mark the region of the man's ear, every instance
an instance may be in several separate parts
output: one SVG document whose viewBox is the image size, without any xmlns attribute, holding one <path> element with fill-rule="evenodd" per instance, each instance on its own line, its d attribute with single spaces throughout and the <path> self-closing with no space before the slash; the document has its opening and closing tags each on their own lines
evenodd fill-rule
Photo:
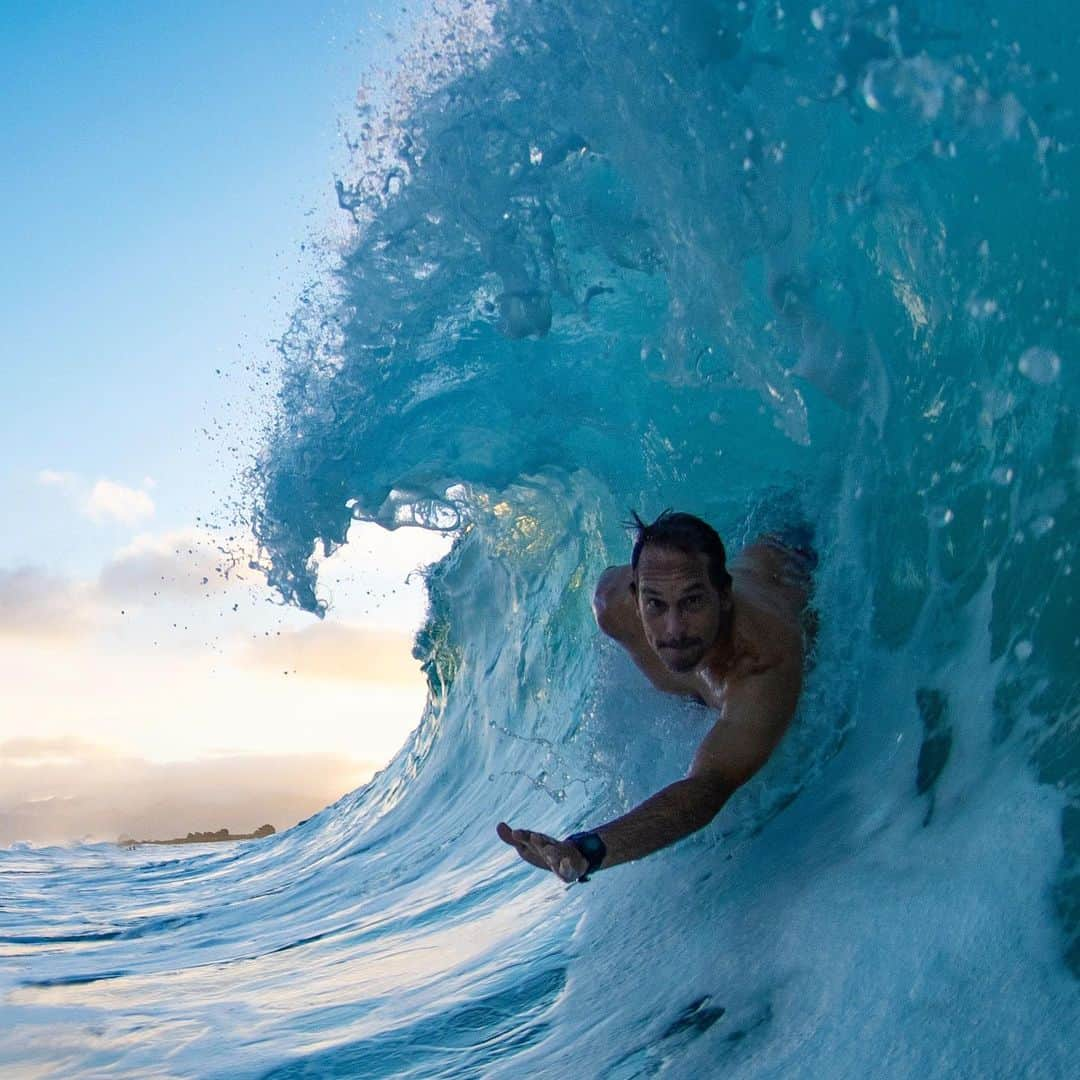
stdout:
<svg viewBox="0 0 1080 1080">
<path fill-rule="evenodd" d="M 637 591 L 636 582 L 632 577 L 629 584 L 629 589 L 631 593 L 636 599 L 637 595 Z"/>
</svg>

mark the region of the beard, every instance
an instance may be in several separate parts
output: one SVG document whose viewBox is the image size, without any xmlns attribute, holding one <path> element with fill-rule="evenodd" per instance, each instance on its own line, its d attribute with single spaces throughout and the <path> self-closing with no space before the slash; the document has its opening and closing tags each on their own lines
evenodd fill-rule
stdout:
<svg viewBox="0 0 1080 1080">
<path fill-rule="evenodd" d="M 680 674 L 685 674 L 695 669 L 705 656 L 706 650 L 704 642 L 700 639 L 692 639 L 675 643 L 669 643 L 658 644 L 657 651 L 662 662 L 670 671 Z"/>
</svg>

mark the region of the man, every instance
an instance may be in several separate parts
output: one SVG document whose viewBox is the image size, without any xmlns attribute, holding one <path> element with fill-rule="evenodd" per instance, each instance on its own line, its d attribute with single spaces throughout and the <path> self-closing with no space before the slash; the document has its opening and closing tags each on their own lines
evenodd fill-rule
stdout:
<svg viewBox="0 0 1080 1080">
<path fill-rule="evenodd" d="M 662 691 L 694 698 L 717 713 L 717 719 L 696 752 L 688 774 L 622 816 L 595 829 L 560 840 L 499 822 L 497 834 L 528 862 L 569 882 L 584 881 L 593 872 L 646 856 L 708 825 L 733 792 L 765 764 L 789 725 L 800 694 L 804 661 L 803 627 L 815 558 L 807 528 L 767 535 L 743 551 L 728 569 L 723 543 L 711 526 L 695 516 L 667 511 L 649 526 L 634 514 L 637 532 L 630 565 L 607 568 L 594 593 L 594 610 L 599 629 L 619 642 L 650 681 Z"/>
</svg>

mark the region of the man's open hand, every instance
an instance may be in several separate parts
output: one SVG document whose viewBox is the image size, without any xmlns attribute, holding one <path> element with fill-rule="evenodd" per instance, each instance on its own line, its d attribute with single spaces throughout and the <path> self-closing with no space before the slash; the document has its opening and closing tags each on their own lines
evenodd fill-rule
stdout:
<svg viewBox="0 0 1080 1080">
<path fill-rule="evenodd" d="M 588 870 L 588 861 L 573 843 L 558 840 L 541 833 L 522 829 L 512 829 L 503 821 L 497 825 L 498 836 L 506 843 L 514 847 L 522 859 L 539 868 L 553 872 L 565 882 L 570 883 L 578 881 Z"/>
</svg>

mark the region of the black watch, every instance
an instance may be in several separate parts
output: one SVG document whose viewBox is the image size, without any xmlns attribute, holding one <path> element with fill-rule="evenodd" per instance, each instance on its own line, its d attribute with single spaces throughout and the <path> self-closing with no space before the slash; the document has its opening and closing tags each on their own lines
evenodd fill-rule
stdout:
<svg viewBox="0 0 1080 1080">
<path fill-rule="evenodd" d="M 586 871 L 576 880 L 580 883 L 588 881 L 591 874 L 600 868 L 607 852 L 605 844 L 596 832 L 580 832 L 567 837 L 567 842 L 572 843 L 585 858 L 588 864 Z"/>
</svg>

